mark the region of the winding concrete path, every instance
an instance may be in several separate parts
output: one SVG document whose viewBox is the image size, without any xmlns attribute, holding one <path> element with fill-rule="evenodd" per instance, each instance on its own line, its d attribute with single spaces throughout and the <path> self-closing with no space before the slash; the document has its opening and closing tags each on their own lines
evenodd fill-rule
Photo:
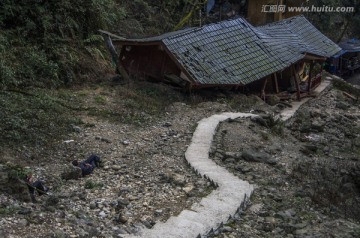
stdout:
<svg viewBox="0 0 360 238">
<path fill-rule="evenodd" d="M 203 119 L 199 122 L 196 130 L 193 136 L 192 141 L 185 154 L 185 157 L 193 169 L 203 176 L 214 182 L 218 187 L 209 195 L 201 200 L 200 203 L 193 205 L 190 210 L 184 210 L 177 217 L 172 217 L 164 223 L 159 222 L 151 229 L 143 229 L 140 237 L 153 238 L 194 238 L 208 233 L 211 229 L 219 226 L 222 222 L 226 222 L 232 214 L 233 216 L 241 205 L 251 194 L 253 190 L 253 186 L 235 176 L 224 168 L 216 164 L 213 160 L 209 159 L 209 152 L 211 147 L 212 141 L 219 123 L 228 119 L 233 119 L 241 117 L 255 117 L 258 115 L 243 113 L 224 113 L 219 115 L 214 115 L 208 118 Z M 138 237 L 140 236 L 126 236 L 129 237 Z"/>
<path fill-rule="evenodd" d="M 185 154 L 185 157 L 193 169 L 213 182 L 218 186 L 211 194 L 201 200 L 200 203 L 193 205 L 190 210 L 184 210 L 178 216 L 169 218 L 165 223 L 159 222 L 151 229 L 143 229 L 139 235 L 127 235 L 123 237 L 164 238 L 192 238 L 201 237 L 228 220 L 230 216 L 234 215 L 241 206 L 244 201 L 249 198 L 254 188 L 251 184 L 238 178 L 224 168 L 217 165 L 214 161 L 209 158 L 209 153 L 214 136 L 219 123 L 228 119 L 253 117 L 257 117 L 258 115 L 246 113 L 223 113 L 200 120 L 193 136 L 192 141 Z M 292 102 L 293 107 L 285 110 L 280 114 L 280 118 L 285 121 L 292 117 L 299 108 L 303 104 L 309 100 L 309 98 L 298 102 Z M 330 85 L 330 81 L 325 81 L 316 89 L 315 93 L 320 93 Z"/>
</svg>

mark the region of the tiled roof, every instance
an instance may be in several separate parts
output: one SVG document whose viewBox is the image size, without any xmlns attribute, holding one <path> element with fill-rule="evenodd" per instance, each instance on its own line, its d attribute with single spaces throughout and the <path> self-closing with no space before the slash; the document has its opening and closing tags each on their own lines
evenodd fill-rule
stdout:
<svg viewBox="0 0 360 238">
<path fill-rule="evenodd" d="M 163 42 L 199 84 L 247 84 L 260 79 L 272 73 L 284 68 L 283 62 L 278 59 L 263 43 L 255 33 L 253 27 L 243 19 L 238 19 L 230 21 L 226 21 L 216 24 L 205 26 L 189 33 L 163 39 Z"/>
<path fill-rule="evenodd" d="M 305 52 L 324 57 L 329 57 L 340 51 L 339 47 L 320 32 L 303 16 L 298 16 L 279 22 L 261 27 L 254 27 L 245 20 L 241 18 L 229 21 L 225 21 L 214 24 L 206 25 L 200 28 L 192 28 L 170 33 L 155 37 L 138 40 L 125 40 L 128 42 L 162 42 L 176 58 L 183 67 L 190 73 L 197 84 L 215 85 L 220 84 L 240 84 L 245 85 L 270 75 L 287 67 L 305 57 Z"/>
<path fill-rule="evenodd" d="M 256 28 L 271 37 L 276 41 L 281 44 L 287 45 L 297 51 L 301 53 L 308 53 L 324 57 L 330 57 L 335 54 L 341 50 L 336 44 L 324 35 L 311 24 L 303 15 L 291 18 L 280 21 Z"/>
</svg>

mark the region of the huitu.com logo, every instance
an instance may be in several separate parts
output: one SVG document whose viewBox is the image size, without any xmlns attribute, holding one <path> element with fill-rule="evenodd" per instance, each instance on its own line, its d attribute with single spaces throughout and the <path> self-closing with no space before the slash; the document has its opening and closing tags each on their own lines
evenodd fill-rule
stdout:
<svg viewBox="0 0 360 238">
<path fill-rule="evenodd" d="M 283 13 L 287 11 L 288 12 L 303 13 L 311 12 L 320 13 L 338 12 L 343 13 L 350 13 L 355 11 L 355 7 L 344 7 L 324 6 L 326 5 L 320 6 L 313 6 L 315 5 L 310 6 L 292 7 L 284 5 L 263 5 L 262 8 L 262 12 L 267 13 Z"/>
</svg>

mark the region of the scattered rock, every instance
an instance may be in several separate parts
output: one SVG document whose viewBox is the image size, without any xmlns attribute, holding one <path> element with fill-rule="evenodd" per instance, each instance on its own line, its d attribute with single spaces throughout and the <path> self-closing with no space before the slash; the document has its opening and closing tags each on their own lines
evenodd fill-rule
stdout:
<svg viewBox="0 0 360 238">
<path fill-rule="evenodd" d="M 194 190 L 194 185 L 192 184 L 187 184 L 186 186 L 182 188 L 183 191 L 187 194 L 188 194 Z"/>
<path fill-rule="evenodd" d="M 280 98 L 275 95 L 270 95 L 266 97 L 266 101 L 269 105 L 273 106 L 279 103 L 280 102 Z"/>
<path fill-rule="evenodd" d="M 243 159 L 250 162 L 254 162 L 267 163 L 271 165 L 275 165 L 277 162 L 276 160 L 271 158 L 271 156 L 265 153 L 261 152 L 256 152 L 252 150 L 244 150 L 241 155 Z"/>
<path fill-rule="evenodd" d="M 157 209 L 159 210 L 155 210 L 154 215 L 157 216 L 161 216 L 163 212 L 163 210 L 161 209 Z"/>
<path fill-rule="evenodd" d="M 61 174 L 61 178 L 65 180 L 76 180 L 82 178 L 82 173 L 81 168 L 70 165 L 66 165 L 65 164 L 63 173 Z"/>
<path fill-rule="evenodd" d="M 20 219 L 18 222 L 19 225 L 22 226 L 27 226 L 29 223 L 27 219 Z"/>
<path fill-rule="evenodd" d="M 96 209 L 97 207 L 96 203 L 95 202 L 91 202 L 93 203 L 89 203 L 91 204 L 89 205 L 90 209 Z"/>
<path fill-rule="evenodd" d="M 234 231 L 232 230 L 234 229 L 228 226 L 225 226 L 221 228 L 221 232 L 225 232 L 226 233 Z"/>
<path fill-rule="evenodd" d="M 102 210 L 99 214 L 99 215 L 101 218 L 105 218 L 107 216 L 105 212 L 103 211 Z"/>
<path fill-rule="evenodd" d="M 22 209 L 17 213 L 23 215 L 28 215 L 32 213 L 32 209 L 28 208 L 24 208 Z"/>
<path fill-rule="evenodd" d="M 281 211 L 275 214 L 275 217 L 280 218 L 284 220 L 288 219 L 292 219 L 296 214 L 296 212 L 292 209 L 288 209 L 290 210 Z"/>
<path fill-rule="evenodd" d="M 165 122 L 164 125 L 164 127 L 171 127 L 172 125 L 173 124 L 169 122 Z"/>
<path fill-rule="evenodd" d="M 248 210 L 248 212 L 252 213 L 253 214 L 258 214 L 261 210 L 263 208 L 263 204 L 255 204 L 251 206 L 250 206 Z"/>
<path fill-rule="evenodd" d="M 242 154 L 241 153 L 233 152 L 226 152 L 223 154 L 225 159 L 230 158 L 237 160 L 237 161 L 241 159 L 242 158 Z"/>
<path fill-rule="evenodd" d="M 46 205 L 49 206 L 54 206 L 58 204 L 60 200 L 58 197 L 54 196 L 49 196 L 46 201 Z"/>
<path fill-rule="evenodd" d="M 101 139 L 100 140 L 107 143 L 112 143 L 110 139 L 101 137 Z"/>
<path fill-rule="evenodd" d="M 123 224 L 127 223 L 128 219 L 128 218 L 123 215 L 120 214 L 118 217 L 118 221 Z"/>
<path fill-rule="evenodd" d="M 175 173 L 172 177 L 173 181 L 174 184 L 180 186 L 184 186 L 186 183 L 186 179 L 184 175 L 176 174 Z"/>
<path fill-rule="evenodd" d="M 343 110 L 346 110 L 350 108 L 350 105 L 345 102 L 341 101 L 339 101 L 338 103 L 337 101 L 336 107 Z"/>
<path fill-rule="evenodd" d="M 81 133 L 82 130 L 81 129 L 79 126 L 76 126 L 72 124 L 71 126 L 74 132 Z"/>
<path fill-rule="evenodd" d="M 311 124 L 311 130 L 314 132 L 322 132 L 324 131 L 325 123 L 326 122 L 320 121 L 313 121 Z"/>
<path fill-rule="evenodd" d="M 129 205 L 130 203 L 128 199 L 119 199 L 118 202 L 118 204 L 125 206 Z"/>
<path fill-rule="evenodd" d="M 149 223 L 151 222 L 145 221 L 141 222 L 144 224 L 146 228 L 151 229 L 152 227 L 153 226 Z"/>
</svg>

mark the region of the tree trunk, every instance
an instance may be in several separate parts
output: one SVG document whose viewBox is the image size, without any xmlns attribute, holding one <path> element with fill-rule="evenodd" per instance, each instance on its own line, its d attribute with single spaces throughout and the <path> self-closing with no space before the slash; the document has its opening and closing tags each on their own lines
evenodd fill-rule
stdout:
<svg viewBox="0 0 360 238">
<path fill-rule="evenodd" d="M 350 24 L 350 22 L 348 19 L 344 27 L 344 28 L 341 33 L 339 37 L 336 42 L 337 43 L 339 43 L 341 41 L 345 34 Z"/>
</svg>

